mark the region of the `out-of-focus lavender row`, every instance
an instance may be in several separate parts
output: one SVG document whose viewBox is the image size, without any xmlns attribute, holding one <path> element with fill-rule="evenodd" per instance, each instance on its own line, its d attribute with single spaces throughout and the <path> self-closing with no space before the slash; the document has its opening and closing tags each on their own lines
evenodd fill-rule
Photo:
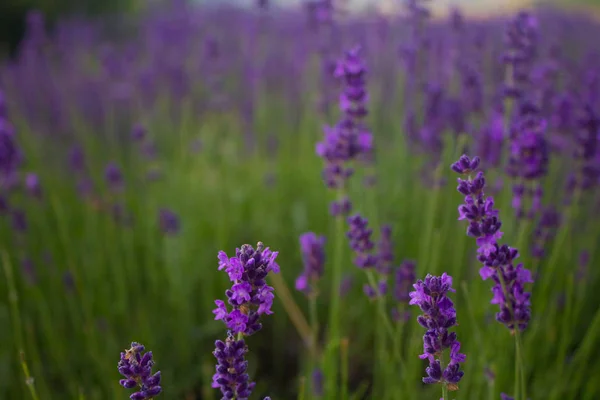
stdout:
<svg viewBox="0 0 600 400">
<path fill-rule="evenodd" d="M 315 55 L 322 54 L 320 73 L 327 75 L 337 53 L 356 42 L 363 43 L 377 97 L 389 115 L 393 112 L 406 120 L 406 135 L 434 151 L 441 146 L 439 132 L 446 129 L 474 134 L 485 151 L 491 152 L 498 137 L 498 112 L 501 107 L 500 83 L 504 80 L 504 66 L 501 59 L 504 50 L 503 29 L 506 21 L 465 22 L 457 10 L 447 22 L 432 22 L 423 35 L 411 35 L 411 25 L 402 17 L 348 17 L 334 24 L 327 13 L 314 6 L 305 11 L 265 11 L 248 12 L 232 9 L 199 9 L 182 3 L 167 10 L 150 10 L 139 18 L 114 22 L 111 27 L 75 20 L 60 22 L 51 34 L 45 31 L 43 16 L 33 12 L 28 19 L 28 31 L 18 56 L 0 67 L 0 81 L 15 115 L 24 116 L 35 132 L 69 136 L 84 122 L 101 133 L 108 123 L 117 123 L 124 131 L 141 118 L 163 107 L 166 100 L 175 117 L 187 108 L 196 116 L 219 109 L 236 109 L 250 135 L 260 93 L 269 93 L 288 103 L 290 121 L 297 121 L 308 96 L 316 108 L 326 111 L 336 96 L 324 79 L 318 99 L 307 89 L 315 87 L 310 67 Z M 573 111 L 585 104 L 593 107 L 597 104 L 598 60 L 590 45 L 598 27 L 583 19 L 547 12 L 540 15 L 540 35 L 544 37 L 537 48 L 538 62 L 533 66 L 531 87 L 535 88 L 545 114 L 551 115 L 550 126 L 556 147 L 562 147 L 566 130 L 577 122 Z M 399 101 L 399 83 L 409 78 L 404 101 Z M 403 108 L 418 99 L 410 91 L 425 91 L 416 104 Z M 124 32 L 117 42 L 111 39 L 111 31 Z M 415 106 L 424 113 L 422 120 L 413 115 Z M 425 49 L 416 61 L 417 49 Z M 565 47 L 565 42 L 579 45 Z"/>
</svg>

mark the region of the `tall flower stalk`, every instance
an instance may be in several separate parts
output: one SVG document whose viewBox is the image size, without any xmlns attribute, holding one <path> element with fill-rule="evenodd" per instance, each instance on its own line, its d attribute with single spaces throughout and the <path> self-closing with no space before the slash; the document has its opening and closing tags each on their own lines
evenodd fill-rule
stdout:
<svg viewBox="0 0 600 400">
<path fill-rule="evenodd" d="M 213 354 L 217 360 L 216 372 L 213 376 L 213 387 L 220 389 L 224 399 L 246 400 L 250 395 L 256 383 L 250 381 L 247 371 L 248 363 L 245 359 L 245 354 L 249 351 L 243 337 L 252 335 L 262 329 L 261 316 L 272 314 L 271 309 L 274 297 L 273 288 L 266 283 L 266 278 L 269 272 L 279 273 L 279 265 L 275 262 L 278 252 L 273 252 L 260 241 L 255 249 L 250 245 L 246 244 L 236 250 L 235 256 L 230 258 L 224 251 L 219 252 L 219 270 L 225 270 L 233 286 L 225 292 L 230 310 L 223 300 L 215 300 L 217 308 L 213 310 L 216 320 L 222 320 L 228 328 L 226 341 L 216 340 Z"/>
<path fill-rule="evenodd" d="M 336 219 L 334 262 L 332 272 L 331 307 L 329 317 L 329 336 L 331 341 L 339 341 L 340 331 L 340 297 L 338 293 L 342 280 L 342 275 L 344 244 L 344 219 L 351 211 L 352 205 L 346 193 L 347 181 L 354 173 L 352 162 L 370 156 L 372 149 L 372 135 L 364 126 L 362 121 L 368 113 L 366 106 L 368 95 L 366 88 L 366 68 L 360 56 L 360 47 L 355 47 L 346 53 L 344 58 L 338 62 L 334 72 L 334 77 L 343 81 L 344 85 L 340 98 L 340 109 L 343 118 L 333 127 L 325 126 L 324 131 L 325 135 L 324 140 L 316 144 L 316 152 L 325 162 L 323 177 L 326 184 L 329 188 L 334 189 L 337 195 L 330 207 L 330 212 Z M 336 352 L 332 352 L 329 362 L 327 381 L 328 390 L 334 390 L 337 379 L 337 366 L 338 358 Z"/>
<path fill-rule="evenodd" d="M 456 292 L 452 287 L 452 277 L 444 273 L 440 277 L 427 275 L 424 280 L 419 280 L 413 286 L 415 290 L 409 293 L 411 299 L 409 305 L 418 305 L 423 313 L 417 319 L 420 325 L 427 329 L 423 339 L 423 353 L 418 357 L 429 360 L 429 365 L 426 369 L 427 376 L 422 379 L 425 384 L 442 384 L 443 400 L 449 400 L 448 392 L 458 390 L 458 382 L 462 379 L 464 372 L 460 370 L 460 363 L 466 362 L 466 356 L 459 352 L 461 345 L 455 332 L 450 332 L 449 329 L 457 325 L 456 311 L 452 301 L 448 296 L 448 292 Z M 446 365 L 445 351 L 449 349 L 449 360 Z"/>
<path fill-rule="evenodd" d="M 465 178 L 458 178 L 458 191 L 465 196 L 463 204 L 459 206 L 459 220 L 468 220 L 467 236 L 476 238 L 478 258 L 482 266 L 479 272 L 483 280 L 492 279 L 495 283 L 492 289 L 493 297 L 490 303 L 499 305 L 500 310 L 496 315 L 496 320 L 508 327 L 515 338 L 515 394 L 520 393 L 522 400 L 526 400 L 526 394 L 522 356 L 521 333 L 528 325 L 531 315 L 530 293 L 526 292 L 524 286 L 533 281 L 530 271 L 524 268 L 522 263 L 515 265 L 514 261 L 519 255 L 518 250 L 507 245 L 499 245 L 498 241 L 504 233 L 500 230 L 502 223 L 498 216 L 498 210 L 494 209 L 494 200 L 492 196 L 486 196 L 484 191 L 486 184 L 484 173 L 480 170 L 475 177 L 470 176 L 478 169 L 480 162 L 478 157 L 470 158 L 464 154 L 451 166 L 452 170 Z"/>
</svg>

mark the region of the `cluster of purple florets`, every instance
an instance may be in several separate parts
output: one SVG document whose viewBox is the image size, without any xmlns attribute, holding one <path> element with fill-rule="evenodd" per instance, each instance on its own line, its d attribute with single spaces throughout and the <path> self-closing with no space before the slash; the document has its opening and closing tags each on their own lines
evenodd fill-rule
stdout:
<svg viewBox="0 0 600 400">
<path fill-rule="evenodd" d="M 224 399 L 238 399 L 240 400 L 247 399 L 250 395 L 256 383 L 251 382 L 247 373 L 248 363 L 245 359 L 245 355 L 248 351 L 247 345 L 243 339 L 238 340 L 229 332 L 226 341 L 217 340 L 215 343 L 216 348 L 213 353 L 217 360 L 216 371 L 213 377 L 213 381 L 212 386 L 221 390 Z"/>
<path fill-rule="evenodd" d="M 467 236 L 475 237 L 478 247 L 478 259 L 483 265 L 479 273 L 484 280 L 492 278 L 496 284 L 492 289 L 493 295 L 492 304 L 500 305 L 500 310 L 496 315 L 496 319 L 512 330 L 517 329 L 522 330 L 526 328 L 531 316 L 530 307 L 530 293 L 525 292 L 524 285 L 533 282 L 530 271 L 524 268 L 522 263 L 514 265 L 514 261 L 519 255 L 518 250 L 505 245 L 500 245 L 496 242 L 503 236 L 500 230 L 502 224 L 498 217 L 498 210 L 494 209 L 494 199 L 490 196 L 484 196 L 485 178 L 483 172 L 479 171 L 474 179 L 469 176 L 479 168 L 480 160 L 477 156 L 472 159 L 464 155 L 451 167 L 456 173 L 468 177 L 464 179 L 459 178 L 458 191 L 465 196 L 465 202 L 459 206 L 459 220 L 468 220 Z"/>
<path fill-rule="evenodd" d="M 139 390 L 131 395 L 129 399 L 136 400 L 146 400 L 151 399 L 159 395 L 163 391 L 160 385 L 161 375 L 160 371 L 153 374 L 152 369 L 154 364 L 152 352 L 144 352 L 145 347 L 137 342 L 131 342 L 131 348 L 121 353 L 121 358 L 118 364 L 118 372 L 126 378 L 119 381 L 123 387 L 131 389 L 139 386 Z"/>
<path fill-rule="evenodd" d="M 366 68 L 360 56 L 360 48 L 357 47 L 347 52 L 345 58 L 338 62 L 334 75 L 345 83 L 340 99 L 340 109 L 343 115 L 340 121 L 333 127 L 325 126 L 324 131 L 325 136 L 323 141 L 317 143 L 316 152 L 326 163 L 323 173 L 324 181 L 329 188 L 343 188 L 347 179 L 352 176 L 353 170 L 349 163 L 354 160 L 369 158 L 372 151 L 372 135 L 366 128 L 362 122 L 368 111 L 366 106 L 368 98 L 368 93 L 366 89 Z M 351 207 L 347 199 L 338 199 L 331 209 L 333 215 L 347 215 L 350 211 Z"/>
<path fill-rule="evenodd" d="M 512 67 L 512 73 L 510 79 L 506 84 L 504 96 L 519 99 L 524 95 L 525 87 L 529 82 L 532 65 L 536 55 L 538 31 L 538 21 L 533 15 L 525 11 L 521 11 L 509 23 L 505 32 L 505 39 L 506 51 L 504 57 L 504 63 Z"/>
<path fill-rule="evenodd" d="M 360 268 L 371 268 L 377 266 L 378 257 L 372 252 L 376 244 L 372 240 L 372 235 L 373 231 L 368 226 L 368 220 L 358 214 L 348 218 L 349 230 L 347 234 L 350 244 L 351 249 L 355 252 L 354 264 Z"/>
<path fill-rule="evenodd" d="M 423 314 L 417 318 L 418 323 L 427 329 L 423 339 L 424 352 L 419 358 L 429 360 L 429 365 L 426 369 L 427 377 L 423 377 L 423 382 L 427 384 L 441 383 L 448 386 L 449 390 L 458 390 L 457 385 L 465 373 L 460 370 L 460 364 L 466 360 L 466 356 L 460 352 L 460 343 L 455 332 L 450 332 L 449 329 L 457 325 L 456 311 L 452 301 L 446 294 L 456 291 L 452 288 L 452 277 L 444 273 L 440 277 L 429 275 L 423 280 L 419 280 L 413 286 L 415 290 L 410 293 L 410 304 L 419 306 Z M 450 362 L 446 365 L 442 365 L 442 354 L 446 349 L 450 349 Z"/>
<path fill-rule="evenodd" d="M 301 235 L 299 239 L 304 268 L 302 273 L 297 279 L 295 285 L 296 289 L 307 294 L 315 293 L 316 289 L 315 286 L 317 281 L 320 279 L 324 272 L 325 254 L 325 242 L 326 240 L 324 236 L 318 236 L 312 232 L 308 232 Z"/>
<path fill-rule="evenodd" d="M 266 283 L 266 278 L 269 272 L 279 273 L 279 265 L 275 262 L 278 252 L 272 251 L 259 242 L 255 250 L 251 245 L 244 245 L 236 250 L 236 256 L 229 258 L 225 252 L 219 252 L 219 270 L 225 270 L 233 284 L 226 292 L 229 306 L 233 309 L 229 311 L 223 300 L 215 300 L 217 307 L 213 312 L 216 320 L 222 320 L 232 332 L 236 334 L 240 333 L 246 336 L 252 335 L 261 329 L 260 316 L 264 314 L 272 314 L 271 309 L 274 297 L 273 288 Z"/>
<path fill-rule="evenodd" d="M 24 161 L 23 154 L 16 138 L 15 129 L 9 119 L 7 102 L 2 91 L 0 91 L 0 216 L 7 214 L 11 217 L 13 229 L 18 232 L 24 232 L 27 228 L 27 219 L 24 211 L 16 207 L 16 202 L 12 203 L 9 197 L 13 191 L 23 190 L 32 197 L 41 199 L 42 193 L 39 177 L 35 173 L 22 174 L 21 168 Z"/>
<path fill-rule="evenodd" d="M 215 319 L 224 321 L 228 329 L 228 336 L 225 341 L 217 340 L 215 344 L 216 348 L 213 354 L 217 360 L 216 371 L 213 377 L 213 387 L 220 389 L 224 399 L 246 400 L 250 395 L 254 387 L 254 383 L 250 381 L 247 372 L 247 362 L 244 357 L 248 350 L 243 337 L 254 334 L 262 328 L 260 316 L 264 314 L 272 314 L 271 309 L 274 297 L 273 288 L 266 283 L 266 278 L 269 272 L 279 273 L 279 265 L 275 262 L 278 252 L 272 252 L 259 241 L 255 249 L 250 245 L 244 245 L 236 250 L 236 256 L 229 258 L 225 252 L 219 252 L 219 270 L 225 270 L 233 284 L 226 292 L 231 312 L 222 300 L 216 300 Z"/>
</svg>

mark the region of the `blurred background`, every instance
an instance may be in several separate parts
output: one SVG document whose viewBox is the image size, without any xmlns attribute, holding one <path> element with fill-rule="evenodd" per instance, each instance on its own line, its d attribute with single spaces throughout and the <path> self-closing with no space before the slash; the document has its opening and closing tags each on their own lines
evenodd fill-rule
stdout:
<svg viewBox="0 0 600 400">
<path fill-rule="evenodd" d="M 25 26 L 24 20 L 27 10 L 34 9 L 42 11 L 47 17 L 48 22 L 52 23 L 57 17 L 74 14 L 94 16 L 112 14 L 119 12 L 129 12 L 134 13 L 142 8 L 155 3 L 166 2 L 162 0 L 31 0 L 3 0 L 0 4 L 0 54 L 14 51 L 24 32 Z M 486 15 L 502 13 L 507 13 L 518 8 L 540 2 L 531 0 L 445 0 L 433 2 L 432 7 L 436 9 L 438 15 L 447 11 L 450 5 L 457 5 L 463 8 L 467 14 L 476 15 Z M 398 0 L 345 0 L 349 8 L 355 10 L 370 8 L 379 10 L 385 13 L 394 13 L 399 11 L 402 2 Z M 541 2 L 547 4 L 557 4 L 564 7 L 576 9 L 585 9 L 594 12 L 600 4 L 598 0 L 550 0 Z M 192 0 L 198 4 L 214 4 L 228 2 L 238 5 L 250 6 L 253 2 L 249 0 Z M 297 6 L 298 2 L 294 0 L 277 0 L 272 2 L 284 6 Z"/>
<path fill-rule="evenodd" d="M 230 282 L 217 268 L 217 252 L 260 241 L 278 251 L 282 273 L 269 281 L 275 288 L 274 315 L 264 319 L 264 330 L 248 339 L 250 374 L 257 383 L 255 398 L 294 399 L 306 389 L 306 398 L 320 399 L 315 371 L 328 373 L 344 355 L 349 393 L 325 399 L 404 399 L 440 399 L 438 388 L 420 384 L 426 365 L 419 357 L 424 332 L 407 309 L 407 286 L 427 273 L 452 273 L 458 293 L 452 294 L 461 323 L 456 329 L 468 358 L 458 399 L 495 400 L 513 387 L 515 359 L 510 331 L 494 321 L 496 308 L 490 305 L 490 285 L 480 279 L 474 241 L 456 215 L 460 201 L 449 166 L 465 148 L 480 155 L 500 213 L 507 243 L 519 248 L 526 266 L 538 272 L 531 325 L 525 336 L 526 375 L 532 400 L 600 399 L 600 369 L 600 312 L 597 305 L 600 282 L 599 260 L 600 140 L 600 57 L 596 40 L 600 28 L 593 19 L 600 3 L 589 0 L 568 0 L 540 3 L 517 0 L 424 0 L 433 13 L 433 23 L 402 0 L 338 0 L 333 12 L 323 0 L 231 0 L 238 8 L 225 7 L 225 0 L 0 0 L 0 353 L 0 400 L 26 399 L 34 386 L 42 399 L 126 399 L 116 367 L 120 351 L 134 339 L 149 346 L 163 372 L 164 399 L 220 399 L 211 384 L 215 369 L 214 342 L 225 337 L 225 325 L 213 319 L 214 300 L 223 298 Z M 375 135 L 376 164 L 358 168 L 348 194 L 379 236 L 380 225 L 393 224 L 394 275 L 390 275 L 389 307 L 381 313 L 393 320 L 398 359 L 388 360 L 378 314 L 364 291 L 366 279 L 345 242 L 335 261 L 345 274 L 332 273 L 334 238 L 347 237 L 327 208 L 336 195 L 322 182 L 323 162 L 315 153 L 315 144 L 323 140 L 323 126 L 338 120 L 341 83 L 332 77 L 341 56 L 356 43 L 363 44 L 369 90 L 367 126 Z M 515 142 L 523 157 L 540 152 L 542 176 L 530 179 L 508 171 L 506 153 L 522 110 L 538 110 L 548 128 L 540 146 Z M 304 290 L 294 290 L 306 260 L 299 246 L 299 236 L 309 230 L 327 236 L 327 261 L 319 298 L 309 303 Z M 534 101 L 512 109 L 505 100 L 512 88 L 501 60 L 517 60 L 505 31 L 516 14 L 526 70 L 514 74 Z M 326 327 L 337 319 L 344 337 L 329 338 Z M 321 348 L 306 350 L 312 325 Z M 535 10 L 539 25 L 517 11 L 524 7 Z M 396 272 L 409 265 L 413 271 L 396 281 Z M 521 177 L 529 185 L 519 196 L 518 189 Z"/>
</svg>

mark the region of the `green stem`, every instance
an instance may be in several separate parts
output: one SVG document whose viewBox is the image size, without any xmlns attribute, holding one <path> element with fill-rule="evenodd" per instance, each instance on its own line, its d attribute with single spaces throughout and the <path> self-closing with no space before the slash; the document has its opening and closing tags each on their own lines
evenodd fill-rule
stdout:
<svg viewBox="0 0 600 400">
<path fill-rule="evenodd" d="M 395 338 L 394 337 L 394 330 L 388 317 L 385 310 L 385 300 L 383 295 L 379 293 L 378 285 L 377 284 L 373 271 L 367 270 L 366 273 L 369 284 L 376 290 L 377 296 L 377 307 L 380 317 L 383 322 L 384 327 L 391 339 Z"/>
<path fill-rule="evenodd" d="M 442 382 L 442 394 L 443 400 L 449 400 L 449 394 L 447 382 L 443 381 Z M 442 371 L 444 371 L 445 367 L 444 363 L 445 364 L 443 352 L 442 352 L 439 357 L 440 365 Z"/>
<path fill-rule="evenodd" d="M 520 394 L 520 384 L 519 386 L 520 374 L 519 372 L 520 368 L 520 364 L 519 360 L 520 354 L 520 346 L 515 341 L 515 351 L 514 382 L 514 386 L 513 393 L 515 397 L 515 400 L 519 400 L 521 399 Z"/>
<path fill-rule="evenodd" d="M 24 374 L 26 378 L 25 382 L 30 392 L 31 396 L 33 400 L 38 400 L 39 398 L 36 391 L 34 383 L 34 378 L 31 376 L 25 357 L 23 350 L 20 354 L 21 360 L 21 364 Z"/>
<path fill-rule="evenodd" d="M 446 383 L 442 383 L 442 395 L 444 400 L 449 400 L 448 388 Z"/>
<path fill-rule="evenodd" d="M 340 307 L 341 299 L 339 293 L 342 277 L 345 231 L 344 220 L 343 216 L 336 216 L 335 244 L 332 273 L 332 281 L 329 320 L 329 337 L 328 339 L 330 343 L 338 343 L 340 334 L 340 316 L 341 318 Z M 336 351 L 331 349 L 327 363 L 326 373 L 327 375 L 327 396 L 335 392 L 338 374 L 338 363 L 339 359 Z M 343 199 L 344 189 L 339 189 L 338 196 L 339 201 Z"/>
<path fill-rule="evenodd" d="M 318 368 L 318 335 L 319 327 L 317 305 L 317 294 L 312 292 L 309 296 L 309 313 L 311 333 L 310 344 L 310 365 L 312 373 Z M 314 380 L 311 380 L 312 393 L 314 396 L 317 392 L 316 388 L 317 389 L 314 385 Z"/>
<path fill-rule="evenodd" d="M 515 332 L 516 356 L 516 365 L 518 364 L 520 386 L 521 400 L 527 400 L 526 386 L 525 377 L 525 370 L 523 361 L 522 350 L 522 345 L 521 334 L 517 326 Z"/>
<path fill-rule="evenodd" d="M 318 354 L 318 335 L 319 327 L 317 305 L 317 294 L 310 294 L 309 299 L 309 313 L 311 332 L 310 346 L 313 368 L 316 367 L 317 360 Z"/>
<path fill-rule="evenodd" d="M 341 342 L 341 363 L 342 367 L 341 376 L 341 391 L 340 400 L 348 400 L 348 394 L 349 364 L 348 353 L 349 341 L 346 337 Z"/>
<path fill-rule="evenodd" d="M 521 356 L 520 339 L 518 342 L 516 339 L 515 354 L 515 363 L 514 392 L 515 400 L 521 399 L 520 394 L 520 386 L 519 382 L 522 375 L 520 372 L 520 368 L 522 364 L 520 360 Z M 499 279 L 504 297 L 505 301 L 509 300 L 508 299 L 508 293 L 506 285 L 501 271 L 499 271 L 497 275 Z M 514 313 L 512 305 L 510 302 L 507 302 L 511 316 L 514 318 Z M 519 328 L 515 323 L 514 329 L 515 338 L 519 337 Z"/>
</svg>

